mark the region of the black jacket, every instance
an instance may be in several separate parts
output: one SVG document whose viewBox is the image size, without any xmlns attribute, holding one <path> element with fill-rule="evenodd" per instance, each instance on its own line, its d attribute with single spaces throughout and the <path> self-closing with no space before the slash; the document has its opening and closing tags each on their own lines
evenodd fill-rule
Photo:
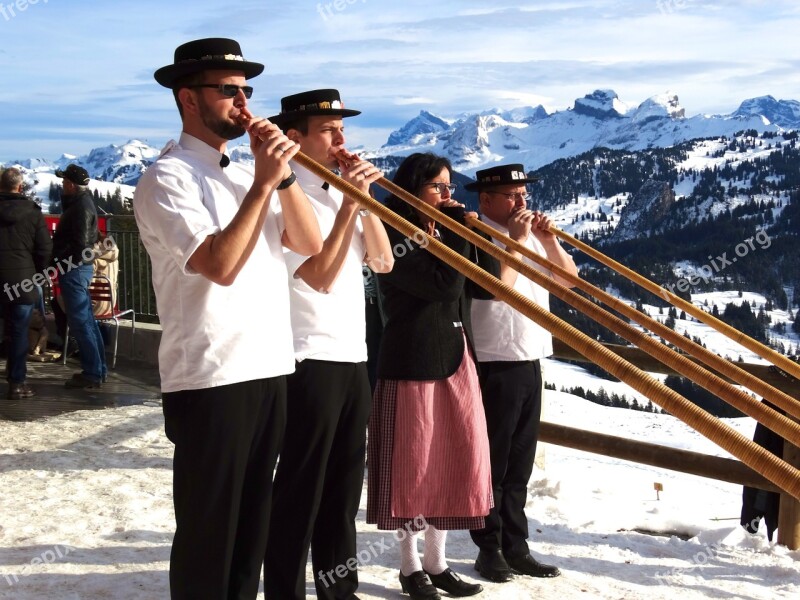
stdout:
<svg viewBox="0 0 800 600">
<path fill-rule="evenodd" d="M 83 261 L 82 254 L 85 249 L 91 249 L 99 236 L 96 210 L 91 192 L 85 190 L 72 196 L 62 196 L 62 203 L 63 211 L 53 237 L 53 258 L 65 262 L 71 259 L 75 265 L 79 265 Z M 65 270 L 69 265 L 64 265 Z"/>
<path fill-rule="evenodd" d="M 51 254 L 52 244 L 40 207 L 22 194 L 8 193 L 0 193 L 0 302 L 10 304 L 31 304 L 37 302 L 38 296 L 32 284 L 42 281 L 40 277 L 34 278 L 35 273 L 42 273 L 49 263 Z"/>
<path fill-rule="evenodd" d="M 464 350 L 462 328 L 455 323 L 463 324 L 473 356 L 471 320 L 471 298 L 489 299 L 493 296 L 390 226 L 385 226 L 396 261 L 391 272 L 377 275 L 387 319 L 379 351 L 377 374 L 381 379 L 428 380 L 444 379 L 454 374 L 460 365 Z M 495 276 L 499 278 L 499 262 L 458 235 L 441 227 L 441 242 Z M 443 208 L 443 213 L 463 224 L 464 209 L 459 207 Z"/>
</svg>

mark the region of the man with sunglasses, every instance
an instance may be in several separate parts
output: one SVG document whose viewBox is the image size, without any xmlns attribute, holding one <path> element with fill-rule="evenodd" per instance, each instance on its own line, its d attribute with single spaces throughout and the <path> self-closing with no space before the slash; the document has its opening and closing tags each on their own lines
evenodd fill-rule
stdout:
<svg viewBox="0 0 800 600">
<path fill-rule="evenodd" d="M 527 485 L 532 473 L 540 421 L 543 384 L 539 360 L 552 354 L 552 338 L 546 330 L 503 302 L 495 300 L 475 300 L 472 305 L 474 341 L 479 364 L 481 387 L 489 435 L 494 503 L 484 529 L 471 531 L 471 537 L 480 550 L 475 565 L 481 575 L 494 582 L 509 581 L 513 573 L 535 577 L 554 577 L 561 574 L 556 567 L 541 563 L 531 556 L 528 544 L 528 523 L 524 510 L 527 497 Z M 571 256 L 562 248 L 554 234 L 548 230 L 552 222 L 546 215 L 526 208 L 529 195 L 525 185 L 537 180 L 526 176 L 522 164 L 510 164 L 477 171 L 476 180 L 465 187 L 479 192 L 479 208 L 484 222 L 576 276 L 577 269 Z M 501 281 L 549 311 L 548 292 L 507 265 L 501 264 Z M 553 275 L 511 248 L 504 249 L 542 272 Z M 568 282 L 554 276 L 559 283 L 570 286 Z M 496 238 L 492 240 L 501 247 L 506 246 Z"/>
<path fill-rule="evenodd" d="M 292 163 L 298 182 L 312 202 L 324 239 L 322 251 L 311 258 L 290 250 L 285 253 L 290 275 L 292 325 L 297 369 L 288 379 L 288 412 L 286 440 L 276 473 L 272 517 L 264 570 L 265 596 L 285 600 L 305 598 L 305 569 L 310 546 L 317 599 L 352 599 L 358 586 L 355 522 L 363 486 L 367 423 L 372 399 L 367 370 L 365 306 L 362 265 L 366 263 L 377 273 L 387 273 L 393 266 L 392 250 L 382 221 L 300 164 Z M 339 170 L 341 177 L 367 195 L 371 183 L 384 175 L 373 165 L 345 152 L 344 119 L 361 113 L 344 107 L 337 89 L 319 89 L 281 98 L 281 113 L 270 118 L 310 158 L 332 170 Z"/>
<path fill-rule="evenodd" d="M 288 162 L 299 149 L 276 126 L 249 113 L 246 100 L 253 92 L 244 82 L 262 72 L 263 65 L 245 60 L 237 41 L 213 37 L 189 42 L 176 48 L 174 63 L 155 71 L 156 82 L 172 90 L 183 121 L 180 141 L 170 141 L 139 181 L 133 200 L 140 235 L 153 263 L 153 282 L 162 329 L 159 359 L 166 436 L 174 443 L 173 492 L 176 526 L 170 561 L 170 590 L 172 599 L 219 598 L 256 598 L 268 532 L 273 472 L 284 436 L 286 413 L 286 375 L 294 370 L 293 348 L 284 246 L 308 257 L 321 250 L 322 241 L 312 208 L 296 182 Z M 225 154 L 227 142 L 248 132 L 255 161 L 254 168 L 231 162 Z"/>
</svg>

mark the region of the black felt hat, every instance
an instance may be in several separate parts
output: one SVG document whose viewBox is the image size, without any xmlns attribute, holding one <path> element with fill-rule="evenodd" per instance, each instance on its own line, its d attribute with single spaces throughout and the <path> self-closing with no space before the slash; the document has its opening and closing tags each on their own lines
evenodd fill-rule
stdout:
<svg viewBox="0 0 800 600">
<path fill-rule="evenodd" d="M 527 177 L 522 164 L 509 164 L 476 171 L 476 181 L 469 183 L 464 186 L 469 191 L 479 191 L 486 188 L 507 185 L 515 185 L 531 183 L 538 181 L 540 179 Z"/>
<path fill-rule="evenodd" d="M 83 186 L 88 185 L 90 180 L 88 172 L 83 168 L 75 164 L 70 164 L 63 170 L 56 170 L 55 175 L 60 178 L 66 179 L 77 185 Z"/>
<path fill-rule="evenodd" d="M 157 70 L 154 75 L 157 82 L 166 88 L 172 88 L 176 80 L 182 77 L 206 70 L 234 70 L 243 71 L 247 80 L 263 72 L 264 64 L 247 61 L 243 58 L 239 43 L 234 40 L 225 38 L 205 38 L 184 43 L 175 50 L 173 64 L 165 66 Z"/>
<path fill-rule="evenodd" d="M 328 115 L 336 115 L 344 117 L 349 117 L 359 115 L 360 111 L 349 109 L 345 109 L 340 97 L 339 91 L 335 89 L 318 89 L 287 96 L 281 99 L 281 113 L 268 119 L 279 126 L 286 123 L 302 117 Z"/>
</svg>

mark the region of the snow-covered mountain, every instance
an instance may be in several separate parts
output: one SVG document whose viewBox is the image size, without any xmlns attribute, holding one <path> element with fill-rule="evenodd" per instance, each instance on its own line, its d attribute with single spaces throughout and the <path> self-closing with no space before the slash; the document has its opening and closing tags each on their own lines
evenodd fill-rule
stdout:
<svg viewBox="0 0 800 600">
<path fill-rule="evenodd" d="M 87 170 L 92 178 L 105 181 L 129 185 L 135 185 L 145 168 L 151 164 L 159 155 L 159 150 L 148 145 L 138 140 L 132 140 L 120 146 L 114 145 L 93 149 L 87 156 L 76 159 L 67 159 L 63 156 L 59 163 L 77 162 Z"/>
<path fill-rule="evenodd" d="M 49 203 L 49 193 L 51 184 L 61 185 L 61 180 L 55 176 L 55 171 L 64 168 L 71 163 L 76 163 L 85 168 L 92 179 L 88 187 L 93 190 L 97 189 L 101 194 L 112 193 L 119 187 L 124 198 L 129 199 L 133 197 L 134 188 L 142 174 L 159 156 L 161 150 L 139 140 L 132 140 L 120 145 L 109 145 L 91 150 L 87 155 L 81 156 L 66 153 L 53 162 L 42 158 L 23 159 L 8 162 L 5 166 L 17 166 L 22 170 L 28 184 L 46 209 Z M 245 163 L 253 163 L 252 153 L 247 143 L 230 146 L 229 151 L 232 160 Z"/>
<path fill-rule="evenodd" d="M 550 113 L 542 106 L 522 107 L 510 110 L 488 109 L 478 113 L 462 114 L 449 118 L 424 111 L 391 134 L 383 147 L 362 154 L 380 163 L 397 159 L 417 151 L 432 151 L 449 157 L 457 171 L 470 176 L 478 169 L 500 162 L 521 162 L 527 170 L 534 170 L 559 159 L 573 157 L 598 147 L 633 151 L 672 146 L 692 139 L 728 136 L 746 129 L 775 132 L 800 128 L 800 102 L 793 100 L 777 100 L 771 96 L 747 99 L 730 115 L 700 115 L 688 117 L 676 94 L 668 92 L 653 96 L 636 105 L 622 101 L 614 90 L 597 90 L 576 100 L 572 108 Z M 36 157 L 7 163 L 22 167 L 40 198 L 46 201 L 52 173 L 72 162 L 80 164 L 98 181 L 121 186 L 126 196 L 132 195 L 132 189 L 144 170 L 157 158 L 160 149 L 138 140 L 131 140 L 126 143 L 98 148 L 83 156 L 65 154 L 55 162 Z M 253 159 L 247 143 L 229 147 L 232 160 L 251 163 Z"/>
<path fill-rule="evenodd" d="M 669 147 L 688 140 L 718 136 L 728 136 L 745 129 L 753 129 L 759 132 L 800 128 L 800 102 L 793 100 L 776 100 L 770 96 L 745 100 L 736 111 L 728 115 L 699 115 L 688 118 L 676 94 L 669 92 L 653 96 L 635 106 L 621 100 L 613 90 L 598 90 L 576 100 L 572 108 L 550 114 L 542 107 L 528 107 L 507 111 L 495 109 L 476 114 L 461 115 L 452 120 L 424 111 L 390 135 L 386 145 L 368 156 L 404 156 L 417 151 L 430 151 L 446 155 L 460 172 L 472 175 L 476 170 L 498 162 L 519 162 L 531 171 L 558 159 L 574 156 L 598 147 L 631 150 L 639 150 L 656 147 Z"/>
</svg>

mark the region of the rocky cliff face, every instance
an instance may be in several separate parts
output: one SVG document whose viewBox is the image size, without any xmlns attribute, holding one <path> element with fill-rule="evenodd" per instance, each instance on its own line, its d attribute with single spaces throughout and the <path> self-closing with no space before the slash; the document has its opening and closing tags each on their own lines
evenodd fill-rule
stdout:
<svg viewBox="0 0 800 600">
<path fill-rule="evenodd" d="M 651 180 L 646 182 L 631 198 L 621 213 L 619 224 L 611 238 L 611 242 L 616 242 L 648 236 L 656 230 L 659 222 L 664 218 L 675 201 L 675 193 L 668 182 Z"/>
</svg>

